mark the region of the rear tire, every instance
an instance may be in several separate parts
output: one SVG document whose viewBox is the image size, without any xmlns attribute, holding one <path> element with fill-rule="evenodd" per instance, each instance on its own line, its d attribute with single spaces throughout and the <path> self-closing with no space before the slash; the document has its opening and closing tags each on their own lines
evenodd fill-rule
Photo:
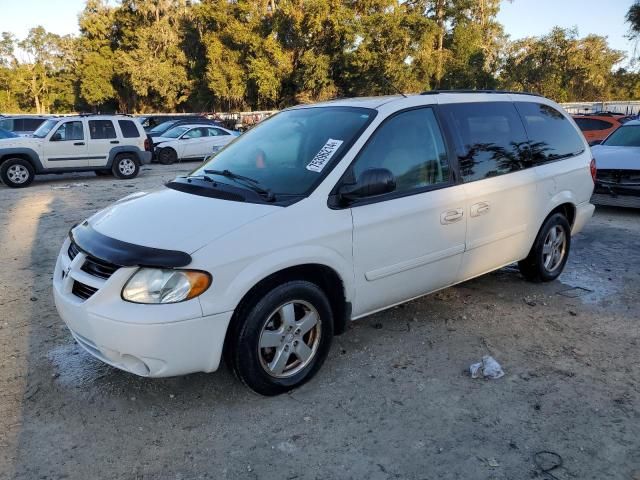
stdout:
<svg viewBox="0 0 640 480">
<path fill-rule="evenodd" d="M 115 177 L 121 179 L 130 179 L 134 178 L 138 175 L 140 168 L 137 159 L 133 154 L 128 153 L 124 153 L 116 156 L 113 162 L 112 172 Z"/>
<path fill-rule="evenodd" d="M 29 186 L 33 181 L 35 177 L 35 170 L 29 161 L 19 158 L 10 158 L 3 162 L 0 167 L 0 177 L 5 185 L 12 188 L 23 188 Z"/>
<path fill-rule="evenodd" d="M 178 160 L 177 153 L 174 149 L 169 147 L 167 147 L 160 149 L 157 156 L 158 158 L 158 162 L 164 165 L 169 165 L 174 163 Z"/>
<path fill-rule="evenodd" d="M 521 274 L 528 280 L 536 283 L 553 281 L 561 274 L 567 262 L 571 243 L 571 228 L 565 216 L 560 213 L 555 213 L 548 218 L 542 226 L 527 258 L 518 263 Z"/>
<path fill-rule="evenodd" d="M 333 335 L 333 324 L 332 311 L 327 296 L 316 284 L 307 281 L 295 280 L 277 286 L 263 295 L 239 308 L 234 322 L 229 328 L 225 350 L 225 357 L 237 376 L 244 384 L 257 393 L 270 396 L 280 394 L 299 386 L 313 377 L 321 367 L 329 352 Z"/>
</svg>

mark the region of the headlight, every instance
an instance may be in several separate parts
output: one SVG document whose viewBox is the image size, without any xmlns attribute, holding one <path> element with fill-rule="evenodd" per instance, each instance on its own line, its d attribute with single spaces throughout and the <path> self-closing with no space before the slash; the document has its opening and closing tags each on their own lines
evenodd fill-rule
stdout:
<svg viewBox="0 0 640 480">
<path fill-rule="evenodd" d="M 149 268 L 141 268 L 129 279 L 122 292 L 122 298 L 127 301 L 148 304 L 162 304 L 179 302 L 193 298 L 203 293 L 211 285 L 211 276 L 206 272 L 190 270 L 157 269 Z"/>
</svg>

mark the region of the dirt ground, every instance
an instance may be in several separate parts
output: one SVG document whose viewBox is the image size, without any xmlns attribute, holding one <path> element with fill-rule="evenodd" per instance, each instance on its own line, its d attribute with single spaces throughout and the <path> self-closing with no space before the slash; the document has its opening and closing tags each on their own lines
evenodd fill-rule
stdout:
<svg viewBox="0 0 640 480">
<path fill-rule="evenodd" d="M 248 392 L 225 368 L 215 373 L 156 380 L 136 377 L 102 364 L 77 347 L 58 317 L 52 300 L 51 277 L 57 252 L 70 227 L 108 203 L 134 191 L 155 188 L 192 165 L 146 167 L 139 178 L 130 182 L 84 174 L 42 177 L 29 189 L 13 190 L 0 185 L 0 477 L 4 479 L 420 479 L 640 479 L 640 212 L 599 208 L 584 232 L 574 239 L 570 261 L 559 281 L 543 285 L 528 284 L 513 266 L 353 323 L 345 334 L 336 338 L 329 358 L 314 381 L 287 395 L 267 399 Z M 468 365 L 491 353 L 502 365 L 507 375 L 497 380 L 472 380 L 467 372 Z M 541 469 L 554 466 L 549 455 L 536 464 L 536 452 L 553 451 L 563 458 L 561 466 L 544 475 Z"/>
</svg>

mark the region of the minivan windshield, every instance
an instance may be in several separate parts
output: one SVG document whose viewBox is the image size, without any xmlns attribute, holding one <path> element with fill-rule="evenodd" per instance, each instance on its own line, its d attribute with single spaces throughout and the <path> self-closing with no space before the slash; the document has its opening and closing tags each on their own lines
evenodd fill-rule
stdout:
<svg viewBox="0 0 640 480">
<path fill-rule="evenodd" d="M 49 119 L 44 122 L 34 131 L 32 135 L 37 138 L 42 138 L 46 137 L 49 132 L 53 129 L 56 124 L 57 126 L 58 120 L 56 119 Z"/>
<path fill-rule="evenodd" d="M 348 149 L 350 145 L 362 132 L 375 116 L 376 110 L 356 107 L 313 107 L 290 110 L 279 113 L 261 123 L 236 139 L 202 166 L 194 171 L 190 176 L 216 176 L 215 179 L 228 184 L 229 173 L 250 178 L 261 188 L 269 191 L 276 195 L 302 195 L 309 191 Z M 227 172 L 226 176 L 220 173 Z"/>
<path fill-rule="evenodd" d="M 610 146 L 635 147 L 640 147 L 640 125 L 626 125 L 620 127 L 611 134 L 603 143 L 603 145 Z"/>
</svg>

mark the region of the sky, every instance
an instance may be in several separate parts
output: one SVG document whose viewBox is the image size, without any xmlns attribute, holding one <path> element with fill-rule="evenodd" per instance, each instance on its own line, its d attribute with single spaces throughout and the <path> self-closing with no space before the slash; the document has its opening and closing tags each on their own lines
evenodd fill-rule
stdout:
<svg viewBox="0 0 640 480">
<path fill-rule="evenodd" d="M 633 52 L 634 45 L 624 37 L 629 29 L 623 18 L 634 0 L 515 0 L 511 2 L 504 0 L 498 19 L 504 26 L 506 33 L 514 39 L 530 36 L 538 36 L 549 32 L 553 26 L 570 27 L 577 27 L 581 37 L 591 33 L 607 36 L 612 47 L 629 53 Z M 48 30 L 58 34 L 78 33 L 77 18 L 86 0 L 0 0 L 0 32 L 7 31 L 14 33 L 18 38 L 23 38 L 32 26 L 42 25 Z"/>
</svg>

